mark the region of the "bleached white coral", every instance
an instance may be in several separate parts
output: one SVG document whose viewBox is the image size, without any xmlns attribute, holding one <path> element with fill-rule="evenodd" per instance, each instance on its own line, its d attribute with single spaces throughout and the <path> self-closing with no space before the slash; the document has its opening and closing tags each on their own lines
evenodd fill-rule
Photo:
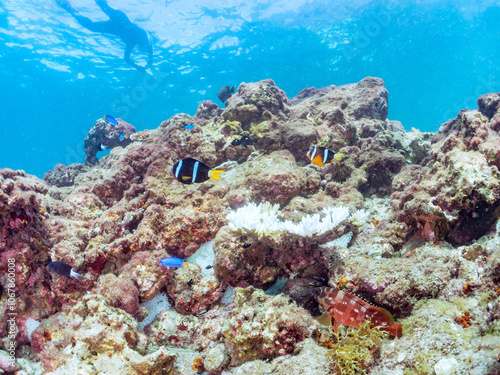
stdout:
<svg viewBox="0 0 500 375">
<path fill-rule="evenodd" d="M 363 209 L 359 209 L 361 210 L 357 210 L 351 217 L 351 223 L 357 226 L 361 226 L 364 225 L 369 215 L 370 214 Z"/>
<path fill-rule="evenodd" d="M 258 205 L 251 203 L 244 207 L 230 213 L 227 217 L 230 222 L 229 227 L 242 229 L 253 230 L 260 236 L 283 231 L 303 236 L 321 235 L 336 227 L 341 222 L 349 216 L 349 210 L 345 207 L 329 207 L 322 210 L 322 215 L 318 214 L 310 215 L 303 217 L 299 224 L 289 220 L 280 220 L 278 216 L 279 206 L 265 202 Z"/>
<path fill-rule="evenodd" d="M 353 232 L 349 232 L 338 238 L 322 245 L 320 245 L 321 248 L 325 248 L 338 247 L 347 248 L 353 236 Z"/>
<path fill-rule="evenodd" d="M 250 203 L 243 207 L 231 212 L 227 217 L 230 227 L 234 229 L 240 229 L 255 230 L 260 235 L 264 235 L 280 231 L 280 223 L 278 217 L 279 204 L 271 205 L 268 201 L 257 205 L 254 203 Z"/>
<path fill-rule="evenodd" d="M 168 299 L 168 294 L 160 292 L 154 298 L 149 301 L 142 303 L 140 307 L 145 307 L 148 311 L 148 315 L 143 321 L 138 323 L 138 329 L 142 330 L 148 325 L 153 322 L 155 318 L 161 311 L 170 309 L 171 305 Z"/>
<path fill-rule="evenodd" d="M 26 320 L 25 325 L 27 332 L 28 338 L 31 342 L 31 336 L 33 332 L 41 323 L 41 322 L 30 317 L 30 318 Z"/>
<path fill-rule="evenodd" d="M 318 214 L 310 215 L 303 217 L 301 221 L 297 224 L 291 221 L 286 220 L 281 223 L 282 230 L 302 236 L 321 235 L 336 227 L 341 222 L 346 219 L 349 215 L 348 209 L 344 207 L 329 207 L 322 210 L 323 218 Z"/>
</svg>

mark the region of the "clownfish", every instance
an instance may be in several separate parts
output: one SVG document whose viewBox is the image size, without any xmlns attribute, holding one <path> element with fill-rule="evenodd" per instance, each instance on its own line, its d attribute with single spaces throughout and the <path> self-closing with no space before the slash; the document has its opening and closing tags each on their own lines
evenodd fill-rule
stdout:
<svg viewBox="0 0 500 375">
<path fill-rule="evenodd" d="M 197 160 L 191 158 L 187 158 L 179 161 L 172 166 L 171 170 L 171 174 L 180 182 L 186 184 L 199 183 L 207 181 L 210 178 L 218 180 L 222 179 L 219 175 L 223 172 L 223 170 L 211 170 L 209 166 Z"/>
<path fill-rule="evenodd" d="M 323 147 L 319 147 L 315 145 L 313 145 L 307 154 L 307 157 L 315 164 L 319 166 L 324 166 L 324 164 L 329 163 L 334 161 L 339 161 L 342 159 L 343 153 L 336 153 Z"/>
<path fill-rule="evenodd" d="M 317 318 L 318 322 L 328 326 L 332 325 L 332 319 L 334 320 L 333 324 L 335 332 L 337 332 L 339 325 L 343 325 L 358 328 L 359 324 L 366 320 L 370 320 L 372 327 L 379 327 L 383 330 L 388 332 L 391 336 L 398 337 L 402 337 L 402 324 L 396 324 L 394 319 L 388 311 L 382 308 L 373 306 L 355 295 L 333 288 L 322 287 L 314 291 L 315 298 L 326 313 Z"/>
</svg>

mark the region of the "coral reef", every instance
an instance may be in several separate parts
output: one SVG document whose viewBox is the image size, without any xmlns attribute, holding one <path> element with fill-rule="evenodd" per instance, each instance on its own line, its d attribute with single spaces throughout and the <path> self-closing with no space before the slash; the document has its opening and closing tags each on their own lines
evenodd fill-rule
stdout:
<svg viewBox="0 0 500 375">
<path fill-rule="evenodd" d="M 140 337 L 137 331 L 137 323 L 130 315 L 119 309 L 109 307 L 103 298 L 97 295 L 86 295 L 67 312 L 58 313 L 44 320 L 39 328 L 32 334 L 32 346 L 43 365 L 46 373 L 71 374 L 83 370 L 89 373 L 159 374 L 168 373 L 177 357 L 162 347 L 154 351 L 148 351 L 144 345 L 146 341 Z"/>
<path fill-rule="evenodd" d="M 43 180 L 47 182 L 49 185 L 53 185 L 59 187 L 63 187 L 70 186 L 74 185 L 74 181 L 77 175 L 89 168 L 83 164 L 75 163 L 67 166 L 63 164 L 57 164 L 54 168 L 54 170 L 49 171 L 44 174 Z"/>
<path fill-rule="evenodd" d="M 41 180 L 22 171 L 0 169 L 0 369 L 5 372 L 60 374 L 88 373 L 159 374 L 336 374 L 358 372 L 374 374 L 498 374 L 500 338 L 500 223 L 500 94 L 481 95 L 477 110 L 463 110 L 434 133 L 406 132 L 401 123 L 388 119 L 388 93 L 381 78 L 368 77 L 355 84 L 305 89 L 291 99 L 270 80 L 241 84 L 224 109 L 209 101 L 200 102 L 195 115 L 177 114 L 153 129 L 140 132 L 120 119 L 115 126 L 99 118 L 85 140 L 86 164 L 58 165 Z M 312 290 L 322 286 L 338 287 L 388 310 L 403 327 L 403 337 L 394 339 L 376 335 L 377 331 L 348 329 L 348 336 L 336 336 L 313 319 L 321 313 Z M 189 156 L 223 171 L 222 178 L 194 185 L 180 184 L 169 172 L 174 163 Z M 312 143 L 344 154 L 343 160 L 320 167 L 311 163 L 305 154 Z M 47 271 L 50 261 L 63 261 L 84 276 L 80 282 Z M 188 260 L 181 268 L 163 267 L 158 261 L 169 256 Z M 253 145 L 235 147 L 231 142 L 245 136 L 251 138 Z M 98 161 L 101 145 L 112 150 Z"/>
<path fill-rule="evenodd" d="M 288 297 L 280 295 L 273 297 L 268 296 L 262 291 L 249 287 L 245 289 L 237 288 L 233 297 L 236 310 L 223 326 L 222 331 L 231 359 L 231 363 L 234 367 L 250 360 L 270 358 L 291 353 L 293 352 L 297 343 L 313 335 L 320 325 L 303 308 L 288 305 Z"/>
<path fill-rule="evenodd" d="M 91 165 L 96 164 L 98 160 L 96 155 L 98 151 L 103 151 L 103 146 L 107 149 L 119 146 L 125 147 L 132 142 L 130 136 L 137 131 L 135 127 L 120 119 L 117 120 L 118 124 L 114 125 L 103 119 L 96 120 L 95 127 L 92 127 L 84 141 L 85 159 L 85 164 L 89 164 Z"/>
</svg>

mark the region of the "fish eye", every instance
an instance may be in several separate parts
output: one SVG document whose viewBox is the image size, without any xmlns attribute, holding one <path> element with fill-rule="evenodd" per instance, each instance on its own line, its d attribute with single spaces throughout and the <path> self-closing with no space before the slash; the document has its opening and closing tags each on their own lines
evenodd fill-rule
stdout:
<svg viewBox="0 0 500 375">
<path fill-rule="evenodd" d="M 321 288 L 316 288 L 315 290 L 314 288 L 312 292 L 315 297 L 319 297 L 321 293 Z"/>
</svg>

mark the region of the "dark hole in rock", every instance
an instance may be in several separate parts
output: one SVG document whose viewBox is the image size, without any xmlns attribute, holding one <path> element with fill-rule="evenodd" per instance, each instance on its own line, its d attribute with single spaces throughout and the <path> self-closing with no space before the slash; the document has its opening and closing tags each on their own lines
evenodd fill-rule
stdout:
<svg viewBox="0 0 500 375">
<path fill-rule="evenodd" d="M 498 209 L 500 205 L 500 200 L 497 200 L 493 205 L 483 201 L 477 204 L 474 210 L 462 210 L 459 215 L 459 219 L 454 227 L 450 231 L 445 238 L 450 243 L 455 246 L 467 245 L 485 235 L 492 227 L 496 222 L 498 218 Z"/>
</svg>

